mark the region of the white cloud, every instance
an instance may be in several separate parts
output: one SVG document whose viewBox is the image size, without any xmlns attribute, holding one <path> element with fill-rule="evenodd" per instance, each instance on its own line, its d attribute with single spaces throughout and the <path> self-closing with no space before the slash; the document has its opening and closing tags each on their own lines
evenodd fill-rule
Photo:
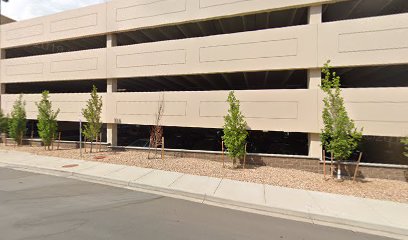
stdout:
<svg viewBox="0 0 408 240">
<path fill-rule="evenodd" d="M 74 9 L 87 6 L 96 4 L 106 2 L 106 0 L 10 0 L 6 3 L 0 0 L 1 4 L 1 14 L 11 18 L 19 21 L 32 18 L 51 14 L 67 10 Z"/>
</svg>

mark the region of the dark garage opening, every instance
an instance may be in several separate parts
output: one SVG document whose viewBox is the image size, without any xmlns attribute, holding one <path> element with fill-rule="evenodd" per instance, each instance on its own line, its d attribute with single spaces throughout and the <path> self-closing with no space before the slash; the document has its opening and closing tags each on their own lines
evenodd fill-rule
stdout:
<svg viewBox="0 0 408 240">
<path fill-rule="evenodd" d="M 79 122 L 59 121 L 58 124 L 58 132 L 61 132 L 61 140 L 64 141 L 79 141 L 79 132 L 80 134 L 79 127 L 80 126 Z M 33 137 L 38 139 L 39 138 L 37 125 L 38 121 L 36 120 L 28 120 L 27 122 L 26 129 L 27 127 L 26 138 L 30 138 L 32 133 L 33 133 Z M 103 124 L 101 132 L 102 134 L 102 142 L 106 142 L 106 124 Z"/>
<path fill-rule="evenodd" d="M 118 79 L 118 91 L 123 92 L 148 92 L 171 91 L 200 91 L 223 90 L 250 90 L 273 89 L 307 89 L 307 70 L 287 70 L 285 71 L 271 71 L 249 72 L 221 73 L 214 74 L 192 75 L 168 76 L 145 77 Z"/>
<path fill-rule="evenodd" d="M 308 135 L 304 133 L 267 132 L 259 131 L 249 131 L 248 146 L 248 153 L 254 153 L 277 154 L 296 155 L 308 155 Z M 221 138 L 223 134 L 222 129 L 197 128 L 177 127 L 164 127 L 165 148 L 174 149 L 196 150 L 213 151 L 221 151 Z M 150 130 L 150 126 L 142 125 L 118 125 L 118 145 L 128 147 L 148 147 L 149 143 Z"/>
<path fill-rule="evenodd" d="M 162 41 L 181 39 L 202 37 L 214 35 L 226 34 L 267 29 L 303 25 L 308 23 L 308 8 L 298 8 L 275 11 L 263 12 L 238 16 L 234 16 L 208 20 L 177 24 L 165 26 L 141 29 L 119 33 L 117 35 L 117 42 L 118 46 L 137 44 Z"/>
<path fill-rule="evenodd" d="M 383 66 L 354 67 L 348 68 L 336 68 L 332 69 L 341 77 L 341 88 L 363 88 L 386 87 L 408 87 L 408 65 L 385 65 Z"/>
<path fill-rule="evenodd" d="M 323 22 L 328 22 L 344 20 L 371 17 L 381 16 L 404 13 L 408 13 L 408 1 L 404 0 L 350 0 L 346 1 L 340 1 L 332 4 L 328 4 L 323 6 Z"/>
<path fill-rule="evenodd" d="M 408 158 L 403 155 L 404 150 L 404 146 L 401 142 L 402 138 L 396 137 L 367 136 L 364 136 L 361 145 L 361 150 L 363 153 L 362 162 L 371 163 L 391 164 L 408 165 Z"/>
<path fill-rule="evenodd" d="M 6 49 L 6 59 L 15 58 L 34 56 L 50 54 L 88 50 L 92 49 L 105 48 L 107 40 L 105 35 L 97 36 L 82 38 L 59 41 L 53 42 L 44 43 L 33 45 L 18 47 L 14 48 Z"/>
<path fill-rule="evenodd" d="M 94 84 L 97 88 L 99 92 L 106 92 L 107 86 L 106 80 L 73 80 L 71 81 L 62 81 L 40 82 L 14 83 L 6 84 L 5 86 L 6 90 L 6 94 L 37 94 L 41 93 L 45 90 L 47 90 L 51 93 L 90 93 Z"/>
</svg>

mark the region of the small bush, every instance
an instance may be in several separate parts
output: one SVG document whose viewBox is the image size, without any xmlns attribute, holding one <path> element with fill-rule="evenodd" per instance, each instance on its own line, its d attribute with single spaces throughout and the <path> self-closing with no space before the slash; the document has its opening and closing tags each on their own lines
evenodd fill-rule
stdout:
<svg viewBox="0 0 408 240">
<path fill-rule="evenodd" d="M 229 93 L 228 100 L 229 106 L 228 115 L 224 117 L 224 133 L 223 140 L 227 149 L 227 153 L 230 158 L 232 158 L 234 166 L 237 167 L 239 164 L 239 159 L 245 155 L 245 146 L 248 133 L 246 129 L 247 124 L 245 120 L 243 115 L 240 110 L 240 103 L 238 99 L 237 100 L 234 94 L 234 90 Z"/>
<path fill-rule="evenodd" d="M 342 160 L 348 160 L 352 153 L 357 149 L 362 137 L 362 131 L 357 130 L 353 120 L 349 118 L 348 114 L 344 105 L 344 100 L 341 94 L 340 76 L 336 76 L 336 72 L 332 72 L 327 61 L 322 71 L 324 77 L 322 80 L 321 88 L 325 94 L 324 103 L 323 114 L 322 114 L 324 126 L 321 133 L 321 139 L 324 149 L 333 154 L 334 158 L 339 161 Z"/>
<path fill-rule="evenodd" d="M 6 117 L 0 108 L 0 133 L 6 133 L 8 129 L 8 120 L 7 115 Z"/>
<path fill-rule="evenodd" d="M 37 104 L 38 110 L 38 114 L 37 118 L 38 122 L 37 126 L 39 135 L 44 145 L 49 148 L 57 132 L 58 126 L 56 119 L 58 115 L 60 110 L 54 111 L 52 109 L 52 104 L 49 100 L 49 91 L 42 91 L 42 97 L 41 101 Z"/>
<path fill-rule="evenodd" d="M 21 144 L 22 138 L 26 133 L 27 129 L 26 128 L 26 118 L 25 103 L 22 99 L 23 97 L 21 94 L 18 99 L 15 102 L 13 106 L 13 110 L 12 110 L 8 125 L 9 135 L 9 136 L 15 140 L 17 144 Z"/>
<path fill-rule="evenodd" d="M 101 118 L 102 106 L 102 97 L 98 96 L 97 89 L 94 85 L 91 94 L 91 98 L 87 101 L 87 105 L 85 109 L 82 109 L 82 113 L 87 122 L 85 124 L 84 128 L 83 133 L 86 138 L 91 141 L 91 145 L 90 152 L 92 152 L 92 144 L 94 140 L 96 140 L 97 136 L 100 134 L 102 126 Z"/>
</svg>

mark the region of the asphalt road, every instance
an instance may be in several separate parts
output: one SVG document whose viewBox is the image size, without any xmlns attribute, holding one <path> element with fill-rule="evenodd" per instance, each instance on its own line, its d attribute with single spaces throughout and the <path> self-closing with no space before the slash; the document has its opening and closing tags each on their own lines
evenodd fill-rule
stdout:
<svg viewBox="0 0 408 240">
<path fill-rule="evenodd" d="M 325 239 L 345 239 L 349 240 L 380 239 L 387 239 L 380 237 L 357 233 L 350 231 L 321 226 L 227 209 L 176 199 L 70 179 L 0 168 L 0 239 L 7 240 L 22 239 L 26 240 L 43 239 L 76 240 L 112 239 L 116 240 L 153 239 L 179 240 L 184 239 L 307 239 L 314 240 Z"/>
</svg>

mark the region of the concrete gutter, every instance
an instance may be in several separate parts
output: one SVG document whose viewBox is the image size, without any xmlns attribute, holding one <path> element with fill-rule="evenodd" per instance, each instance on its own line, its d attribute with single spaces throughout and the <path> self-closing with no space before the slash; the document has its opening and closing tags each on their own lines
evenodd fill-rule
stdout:
<svg viewBox="0 0 408 240">
<path fill-rule="evenodd" d="M 408 223 L 405 218 L 408 214 L 408 204 L 359 198 L 355 197 L 287 188 L 215 178 L 129 166 L 118 165 L 89 161 L 40 156 L 31 154 L 11 151 L 0 151 L 0 166 L 15 169 L 77 179 L 162 195 L 244 211 L 317 224 L 400 239 L 408 239 Z M 77 164 L 77 167 L 69 168 L 61 167 L 70 164 Z"/>
</svg>

